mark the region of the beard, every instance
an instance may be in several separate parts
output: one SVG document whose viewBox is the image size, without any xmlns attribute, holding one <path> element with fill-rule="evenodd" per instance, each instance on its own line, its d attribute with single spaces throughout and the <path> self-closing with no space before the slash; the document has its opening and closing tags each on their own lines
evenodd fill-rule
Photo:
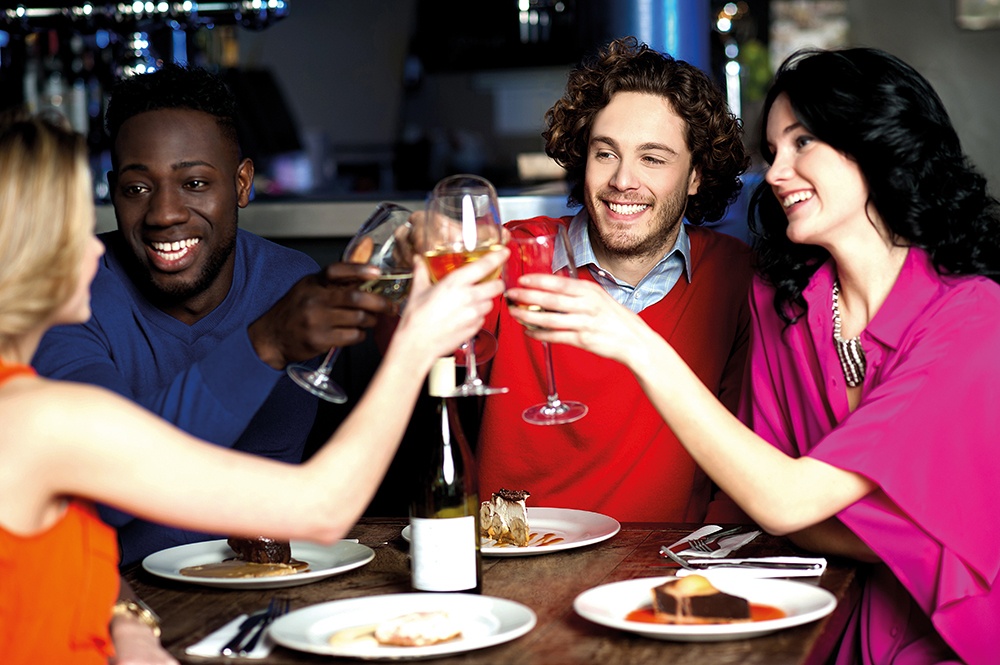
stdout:
<svg viewBox="0 0 1000 665">
<path fill-rule="evenodd" d="M 186 282 L 170 281 L 165 283 L 157 279 L 152 270 L 147 266 L 125 245 L 119 254 L 132 280 L 153 304 L 160 307 L 181 305 L 205 292 L 216 282 L 227 262 L 235 252 L 238 226 L 238 211 L 233 214 L 233 223 L 226 233 L 219 235 L 217 244 L 201 265 L 199 272 Z"/>
<path fill-rule="evenodd" d="M 688 196 L 686 190 L 678 190 L 665 199 L 653 203 L 652 217 L 648 224 L 642 227 L 620 225 L 606 219 L 606 208 L 601 198 L 613 198 L 620 201 L 620 196 L 614 196 L 601 192 L 587 196 L 586 205 L 591 218 L 590 231 L 591 241 L 599 244 L 609 256 L 622 259 L 632 259 L 652 257 L 660 258 L 671 248 L 676 239 L 676 232 L 682 222 L 687 203 Z M 646 201 L 631 201 L 631 203 L 649 203 Z"/>
</svg>

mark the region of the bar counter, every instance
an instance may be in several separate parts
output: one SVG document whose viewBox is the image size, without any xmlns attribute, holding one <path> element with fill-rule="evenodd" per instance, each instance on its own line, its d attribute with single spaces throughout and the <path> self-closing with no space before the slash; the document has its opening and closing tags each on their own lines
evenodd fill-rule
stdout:
<svg viewBox="0 0 1000 665">
<path fill-rule="evenodd" d="M 574 613 L 572 602 L 580 592 L 609 582 L 674 574 L 658 554 L 659 546 L 676 541 L 701 525 L 658 523 L 625 523 L 617 535 L 598 544 L 536 556 L 483 558 L 483 594 L 508 599 L 527 605 L 537 614 L 538 624 L 526 635 L 500 645 L 429 661 L 481 665 L 496 663 L 542 664 L 673 663 L 680 665 L 746 664 L 751 665 L 821 665 L 839 643 L 847 620 L 860 595 L 859 570 L 854 562 L 832 558 L 818 585 L 832 592 L 839 602 L 833 613 L 815 622 L 750 639 L 721 642 L 675 642 L 650 639 L 594 624 Z M 273 595 L 290 598 L 292 610 L 323 602 L 371 595 L 409 592 L 408 545 L 399 535 L 407 520 L 396 518 L 364 518 L 348 534 L 374 550 L 375 560 L 360 568 L 306 585 L 273 590 L 237 591 L 173 582 L 151 575 L 136 564 L 125 571 L 125 577 L 162 619 L 163 643 L 182 663 L 221 663 L 254 662 L 281 665 L 352 661 L 294 651 L 277 646 L 266 660 L 190 657 L 183 650 L 239 615 L 262 608 Z M 739 551 L 739 556 L 757 556 L 803 554 L 786 539 L 763 534 Z"/>
</svg>

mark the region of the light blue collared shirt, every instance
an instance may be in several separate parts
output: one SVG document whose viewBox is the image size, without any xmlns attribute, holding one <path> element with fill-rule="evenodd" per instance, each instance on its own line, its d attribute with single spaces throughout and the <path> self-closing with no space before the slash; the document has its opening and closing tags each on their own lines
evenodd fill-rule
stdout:
<svg viewBox="0 0 1000 665">
<path fill-rule="evenodd" d="M 631 285 L 615 277 L 600 265 L 593 251 L 588 232 L 589 214 L 583 208 L 570 222 L 568 234 L 577 269 L 586 267 L 597 282 L 618 302 L 633 312 L 637 313 L 663 299 L 678 281 L 683 273 L 690 283 L 692 273 L 689 236 L 682 221 L 675 244 L 637 284 Z M 554 256 L 554 268 L 564 267 L 568 263 L 566 256 Z"/>
</svg>

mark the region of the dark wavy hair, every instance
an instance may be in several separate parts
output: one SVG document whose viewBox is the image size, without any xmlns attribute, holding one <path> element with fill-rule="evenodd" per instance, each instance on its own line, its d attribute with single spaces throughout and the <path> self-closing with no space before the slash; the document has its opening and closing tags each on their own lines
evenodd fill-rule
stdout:
<svg viewBox="0 0 1000 665">
<path fill-rule="evenodd" d="M 237 126 L 237 103 L 234 95 L 222 78 L 205 69 L 166 63 L 161 69 L 148 73 L 131 76 L 117 81 L 112 88 L 105 119 L 105 124 L 113 147 L 123 124 L 129 119 L 144 112 L 167 109 L 187 109 L 201 111 L 214 116 L 223 135 L 230 140 L 239 152 L 239 142 Z M 117 168 L 117 160 L 112 149 L 112 157 Z"/>
<path fill-rule="evenodd" d="M 769 164 L 774 158 L 766 139 L 766 120 L 775 99 L 785 93 L 798 121 L 814 136 L 856 162 L 868 186 L 868 201 L 883 219 L 895 241 L 925 249 L 940 274 L 980 274 L 1000 282 L 1000 220 L 997 201 L 987 193 L 986 181 L 971 165 L 938 95 L 917 71 L 891 54 L 867 47 L 832 51 L 804 50 L 791 55 L 779 68 L 764 104 L 760 134 L 761 153 Z M 765 181 L 753 193 L 750 205 L 750 222 L 759 273 L 775 287 L 775 310 L 790 324 L 806 311 L 802 290 L 829 255 L 822 247 L 793 243 L 786 237 L 787 217 Z"/>
<path fill-rule="evenodd" d="M 739 177 L 748 167 L 750 160 L 742 141 L 742 124 L 729 110 L 722 92 L 702 71 L 687 63 L 649 48 L 632 37 L 625 37 L 611 42 L 569 74 L 566 92 L 545 115 L 546 129 L 542 135 L 546 141 L 546 153 L 566 170 L 570 185 L 569 204 L 578 204 L 584 201 L 583 188 L 591 126 L 597 113 L 607 105 L 616 92 L 650 93 L 665 98 L 687 126 L 687 146 L 692 154 L 692 166 L 699 169 L 701 182 L 697 193 L 688 197 L 685 216 L 693 225 L 720 219 L 728 206 L 738 196 L 742 183 Z"/>
</svg>

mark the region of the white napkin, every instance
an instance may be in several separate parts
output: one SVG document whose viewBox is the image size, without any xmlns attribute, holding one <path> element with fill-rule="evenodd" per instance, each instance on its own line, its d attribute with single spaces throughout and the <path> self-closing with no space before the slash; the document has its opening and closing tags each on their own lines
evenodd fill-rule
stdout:
<svg viewBox="0 0 1000 665">
<path fill-rule="evenodd" d="M 220 650 L 237 634 L 240 624 L 249 616 L 245 614 L 239 616 L 196 643 L 187 647 L 184 652 L 189 655 L 220 658 Z M 269 655 L 275 644 L 269 634 L 269 627 L 257 643 L 253 650 L 241 658 L 256 659 L 263 659 Z"/>
<path fill-rule="evenodd" d="M 814 558 L 790 556 L 775 556 L 773 557 L 745 558 L 735 558 L 726 560 L 730 562 L 767 562 L 820 564 L 818 568 L 806 570 L 755 567 L 750 565 L 738 567 L 719 567 L 696 570 L 681 569 L 676 572 L 676 576 L 681 577 L 693 574 L 698 574 L 706 577 L 749 578 L 779 578 L 802 577 L 820 577 L 825 571 L 827 564 L 827 559 L 820 557 Z M 711 558 L 687 559 L 692 563 L 716 562 Z"/>
<path fill-rule="evenodd" d="M 755 539 L 761 533 L 758 529 L 744 533 L 739 533 L 724 537 L 717 541 L 721 548 L 713 552 L 707 553 L 691 549 L 686 549 L 678 553 L 678 556 L 704 558 L 722 558 Z M 707 536 L 723 529 L 719 525 L 708 525 L 698 529 L 670 546 L 671 547 L 699 538 Z"/>
</svg>

